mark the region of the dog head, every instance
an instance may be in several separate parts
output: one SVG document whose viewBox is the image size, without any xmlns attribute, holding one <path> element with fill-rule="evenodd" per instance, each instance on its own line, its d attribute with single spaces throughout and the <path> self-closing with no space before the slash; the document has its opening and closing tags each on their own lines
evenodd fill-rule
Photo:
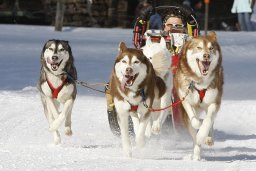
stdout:
<svg viewBox="0 0 256 171">
<path fill-rule="evenodd" d="M 122 90 L 126 89 L 124 88 L 132 89 L 136 90 L 146 77 L 149 69 L 149 67 L 147 66 L 151 65 L 147 58 L 144 56 L 142 51 L 137 49 L 127 48 L 125 44 L 126 43 L 121 42 L 119 45 L 119 53 L 117 57 L 115 62 L 114 71 L 119 81 L 120 81 Z"/>
<path fill-rule="evenodd" d="M 221 53 L 219 45 L 217 42 L 216 36 L 215 32 L 211 32 L 206 36 L 200 36 L 192 39 L 185 44 L 182 51 L 182 55 L 181 60 L 186 60 L 186 62 L 192 71 L 193 72 L 199 77 L 204 77 L 211 74 L 219 63 L 220 66 L 221 62 Z"/>
<path fill-rule="evenodd" d="M 69 45 L 68 41 L 60 40 L 54 40 L 54 39 L 46 42 L 43 48 L 41 56 L 41 62 L 44 68 L 45 69 L 55 75 L 59 75 L 63 73 L 73 67 L 73 58 L 71 48 Z"/>
<path fill-rule="evenodd" d="M 150 37 L 148 37 L 146 41 L 146 43 L 144 47 L 142 47 L 143 53 L 150 61 L 152 64 L 152 60 L 155 56 L 156 58 L 158 54 L 166 51 L 167 50 L 169 52 L 167 48 L 166 47 L 166 43 L 163 37 L 162 36 L 159 43 L 154 43 L 152 42 Z"/>
</svg>

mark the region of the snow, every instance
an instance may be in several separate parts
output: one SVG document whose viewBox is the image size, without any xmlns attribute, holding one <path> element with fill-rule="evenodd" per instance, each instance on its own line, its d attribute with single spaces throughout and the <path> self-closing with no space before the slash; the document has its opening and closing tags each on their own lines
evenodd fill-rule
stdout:
<svg viewBox="0 0 256 171">
<path fill-rule="evenodd" d="M 75 60 L 79 80 L 91 83 L 104 83 L 108 82 L 119 42 L 123 41 L 132 48 L 132 29 L 117 29 L 85 28 L 65 27 L 63 32 L 55 32 L 53 27 L 43 26 L 0 25 L 0 71 L 1 75 L 0 90 L 0 170 L 125 170 L 228 170 L 254 170 L 256 163 L 256 137 L 255 133 L 256 127 L 255 121 L 256 117 L 256 76 L 256 56 L 256 36 L 255 32 L 216 32 L 222 49 L 225 81 L 222 105 L 215 122 L 215 145 L 211 147 L 203 146 L 202 160 L 198 162 L 188 160 L 192 150 L 192 143 L 189 138 L 182 138 L 172 134 L 156 136 L 148 140 L 144 149 L 133 148 L 133 159 L 122 157 L 121 140 L 112 134 L 108 124 L 105 98 L 103 94 L 79 86 L 78 93 L 73 110 L 72 119 L 73 137 L 65 137 L 62 126 L 61 130 L 62 144 L 57 146 L 53 145 L 53 139 L 48 130 L 48 124 L 44 115 L 39 93 L 36 87 L 36 83 L 39 77 L 41 51 L 44 44 L 48 39 L 64 39 L 70 42 Z"/>
</svg>

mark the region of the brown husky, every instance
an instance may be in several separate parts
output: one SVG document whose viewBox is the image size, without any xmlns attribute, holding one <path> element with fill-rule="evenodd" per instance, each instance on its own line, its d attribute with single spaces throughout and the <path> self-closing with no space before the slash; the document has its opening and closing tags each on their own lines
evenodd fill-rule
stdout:
<svg viewBox="0 0 256 171">
<path fill-rule="evenodd" d="M 110 84 L 110 92 L 113 97 L 116 110 L 119 120 L 119 124 L 121 132 L 122 143 L 124 155 L 131 158 L 131 143 L 129 138 L 128 127 L 128 116 L 130 115 L 133 121 L 136 138 L 136 144 L 140 147 L 144 145 L 144 140 L 146 127 L 151 116 L 149 108 L 156 107 L 160 107 L 160 99 L 166 91 L 166 86 L 164 82 L 161 78 L 156 76 L 154 69 L 152 65 L 148 59 L 144 56 L 142 50 L 127 48 L 125 43 L 121 42 L 119 46 L 119 53 L 116 59 L 111 77 Z"/>
<path fill-rule="evenodd" d="M 220 107 L 223 90 L 223 79 L 222 56 L 220 47 L 217 41 L 215 32 L 211 32 L 206 36 L 201 36 L 194 38 L 187 42 L 185 44 L 182 51 L 180 62 L 178 66 L 177 72 L 174 78 L 174 85 L 180 99 L 184 98 L 184 100 L 181 107 L 183 112 L 183 118 L 188 129 L 193 139 L 194 146 L 193 159 L 196 160 L 201 160 L 201 144 L 205 143 L 208 145 L 213 145 L 213 128 L 214 120 L 218 111 Z M 204 119 L 199 119 L 201 111 L 204 111 L 206 115 Z"/>
</svg>

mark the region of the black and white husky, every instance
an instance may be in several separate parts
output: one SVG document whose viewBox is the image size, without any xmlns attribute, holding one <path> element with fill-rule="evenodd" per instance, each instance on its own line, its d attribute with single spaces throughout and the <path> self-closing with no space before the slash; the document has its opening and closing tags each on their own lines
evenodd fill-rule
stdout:
<svg viewBox="0 0 256 171">
<path fill-rule="evenodd" d="M 45 43 L 42 51 L 41 58 L 41 66 L 40 79 L 38 83 L 38 88 L 40 92 L 41 98 L 43 104 L 44 110 L 45 115 L 49 123 L 49 129 L 53 134 L 55 144 L 61 143 L 60 135 L 58 129 L 65 120 L 65 135 L 72 136 L 71 123 L 71 113 L 75 98 L 77 93 L 76 86 L 73 80 L 77 80 L 77 74 L 76 69 L 74 65 L 74 60 L 72 54 L 71 48 L 69 45 L 68 41 L 60 40 L 50 40 Z"/>
</svg>

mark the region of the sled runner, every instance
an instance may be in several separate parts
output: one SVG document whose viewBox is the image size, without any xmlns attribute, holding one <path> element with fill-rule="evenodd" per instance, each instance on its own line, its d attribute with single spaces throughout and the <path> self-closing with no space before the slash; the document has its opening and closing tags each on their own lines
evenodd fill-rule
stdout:
<svg viewBox="0 0 256 171">
<path fill-rule="evenodd" d="M 179 51 L 182 45 L 179 46 L 178 44 L 184 43 L 185 40 L 190 37 L 196 37 L 199 33 L 199 26 L 195 16 L 192 10 L 184 7 L 172 6 L 160 6 L 152 8 L 148 8 L 144 11 L 142 13 L 136 20 L 133 31 L 133 41 L 134 47 L 138 49 L 142 48 L 145 44 L 147 38 L 150 37 L 152 42 L 160 42 L 161 37 L 165 38 L 167 48 L 172 54 L 170 57 L 172 62 L 171 66 L 172 70 L 172 74 L 175 74 L 176 68 L 178 64 L 179 60 Z M 172 33 L 164 31 L 162 28 L 157 30 L 150 28 L 150 18 L 154 15 L 159 15 L 163 21 L 166 16 L 172 14 L 180 17 L 185 25 L 186 29 L 186 33 L 179 34 L 179 33 L 172 34 Z M 108 94 L 109 90 L 107 86 L 105 90 L 106 94 L 107 106 L 108 117 L 110 128 L 114 135 L 120 136 L 120 131 L 118 123 L 118 119 L 112 97 Z M 165 118 L 171 120 L 171 126 L 169 121 L 167 121 L 168 124 L 176 130 L 180 127 L 182 127 L 182 121 L 180 116 L 181 114 L 178 107 L 179 103 L 177 105 L 172 107 L 166 110 L 170 110 L 170 115 Z M 172 89 L 172 102 L 173 104 L 179 101 L 177 94 L 175 89 Z M 129 130 L 132 135 L 133 133 L 133 125 L 131 119 L 129 121 Z"/>
</svg>

